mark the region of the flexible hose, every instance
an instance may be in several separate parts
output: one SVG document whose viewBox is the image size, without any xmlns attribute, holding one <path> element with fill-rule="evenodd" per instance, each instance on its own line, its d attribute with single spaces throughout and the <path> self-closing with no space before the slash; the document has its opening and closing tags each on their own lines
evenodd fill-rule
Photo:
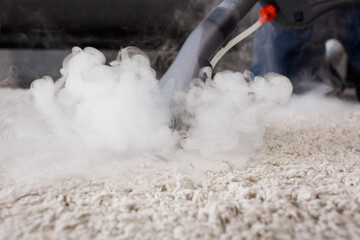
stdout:
<svg viewBox="0 0 360 240">
<path fill-rule="evenodd" d="M 232 48 L 246 38 L 252 34 L 258 29 L 259 29 L 262 24 L 260 21 L 257 21 L 257 22 L 247 29 L 238 35 L 230 41 L 224 47 L 220 49 L 210 62 L 211 66 L 214 68 L 223 56 Z"/>
<path fill-rule="evenodd" d="M 276 8 L 272 5 L 265 5 L 259 12 L 259 16 L 260 16 L 257 22 L 247 29 L 228 42 L 224 47 L 220 49 L 212 59 L 210 62 L 211 66 L 214 68 L 223 56 L 232 48 L 246 38 L 252 34 L 261 27 L 264 22 L 269 22 L 273 20 L 276 16 Z"/>
</svg>

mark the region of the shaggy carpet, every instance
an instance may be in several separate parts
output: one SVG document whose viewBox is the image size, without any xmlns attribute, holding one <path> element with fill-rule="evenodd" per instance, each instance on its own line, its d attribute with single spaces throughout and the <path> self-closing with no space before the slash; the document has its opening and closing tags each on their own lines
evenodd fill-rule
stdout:
<svg viewBox="0 0 360 240">
<path fill-rule="evenodd" d="M 124 185 L 108 178 L 74 177 L 61 179 L 48 184 L 30 184 L 10 183 L 2 177 L 8 170 L 5 165 L 0 165 L 0 239 L 360 239 L 360 111 L 311 113 L 284 111 L 270 114 L 267 119 L 267 130 L 265 136 L 265 148 L 263 152 L 251 158 L 243 168 L 237 168 L 230 165 L 226 170 L 216 170 L 193 174 L 187 174 L 180 171 L 169 169 L 155 173 L 148 177 L 141 174 L 141 170 Z"/>
</svg>

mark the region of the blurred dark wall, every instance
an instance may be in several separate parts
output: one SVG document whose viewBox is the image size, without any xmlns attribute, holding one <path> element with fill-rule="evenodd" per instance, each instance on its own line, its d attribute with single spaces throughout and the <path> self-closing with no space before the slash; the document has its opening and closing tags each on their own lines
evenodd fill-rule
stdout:
<svg viewBox="0 0 360 240">
<path fill-rule="evenodd" d="M 81 47 L 89 45 L 100 48 L 107 48 L 111 49 L 129 45 L 137 45 L 143 48 L 151 48 L 158 47 L 168 39 L 181 39 L 190 32 L 194 24 L 201 20 L 208 8 L 220 1 L 211 0 L 96 0 L 0 0 L 0 15 L 1 33 L 0 44 L 2 48 L 64 48 L 76 45 Z"/>
<path fill-rule="evenodd" d="M 119 49 L 129 46 L 135 46 L 146 52 L 149 56 L 153 66 L 160 78 L 172 62 L 183 43 L 193 29 L 215 5 L 219 4 L 222 0 L 61 0 L 0 0 L 0 86 L 16 86 L 25 88 L 29 87 L 32 81 L 45 75 L 49 75 L 56 79 L 60 77 L 60 70 L 63 58 L 70 53 L 73 46 L 85 47 L 90 46 L 98 48 L 105 53 L 109 62 L 115 59 Z M 217 70 L 229 69 L 242 70 L 247 69 L 252 58 L 252 39 L 247 39 L 237 50 L 228 54 L 218 66 Z M 248 15 L 238 29 L 242 30 L 254 22 L 254 18 Z"/>
</svg>

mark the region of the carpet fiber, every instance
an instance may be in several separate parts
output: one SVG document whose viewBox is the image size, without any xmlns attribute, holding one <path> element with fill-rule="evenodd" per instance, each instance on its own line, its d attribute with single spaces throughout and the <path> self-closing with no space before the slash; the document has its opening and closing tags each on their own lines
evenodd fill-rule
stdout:
<svg viewBox="0 0 360 240">
<path fill-rule="evenodd" d="M 105 179 L 99 180 L 83 177 L 67 179 L 50 185 L 22 186 L 18 184 L 9 184 L 0 179 L 0 239 L 7 239 L 360 239 L 360 114 L 356 112 L 342 114 L 317 114 L 283 113 L 272 113 L 267 120 L 267 131 L 265 137 L 266 148 L 263 152 L 250 160 L 244 168 L 239 169 L 229 166 L 229 170 L 205 172 L 201 180 L 195 180 L 190 176 L 174 171 L 167 170 L 149 179 L 139 176 L 131 180 L 126 187 Z M 4 166 L 0 166 L 0 176 L 7 170 Z"/>
</svg>

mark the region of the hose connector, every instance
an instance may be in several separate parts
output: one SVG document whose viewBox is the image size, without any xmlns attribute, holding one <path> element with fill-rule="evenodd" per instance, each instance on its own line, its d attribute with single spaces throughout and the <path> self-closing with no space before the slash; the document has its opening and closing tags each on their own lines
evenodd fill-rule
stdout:
<svg viewBox="0 0 360 240">
<path fill-rule="evenodd" d="M 277 12 L 276 7 L 270 4 L 266 5 L 260 9 L 259 14 L 259 20 L 261 23 L 268 22 L 269 22 L 276 18 L 277 14 Z"/>
</svg>

